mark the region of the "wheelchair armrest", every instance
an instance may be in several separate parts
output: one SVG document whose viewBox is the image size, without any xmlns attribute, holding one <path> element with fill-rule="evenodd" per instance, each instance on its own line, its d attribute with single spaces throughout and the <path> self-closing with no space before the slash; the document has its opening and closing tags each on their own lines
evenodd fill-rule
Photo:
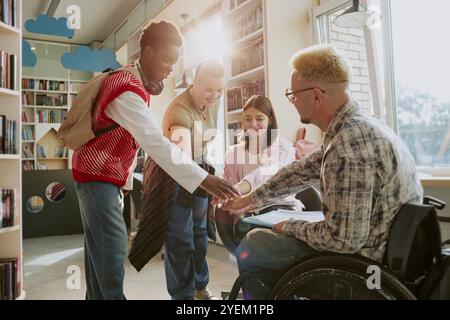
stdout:
<svg viewBox="0 0 450 320">
<path fill-rule="evenodd" d="M 446 204 L 444 201 L 428 196 L 424 196 L 423 200 L 423 204 L 427 205 L 431 205 L 435 207 L 435 208 L 439 210 L 443 210 L 446 206 Z"/>
<path fill-rule="evenodd" d="M 303 203 L 306 211 L 321 211 L 322 209 L 322 201 L 321 196 L 319 191 L 313 187 L 310 187 L 298 193 L 295 198 Z"/>
</svg>

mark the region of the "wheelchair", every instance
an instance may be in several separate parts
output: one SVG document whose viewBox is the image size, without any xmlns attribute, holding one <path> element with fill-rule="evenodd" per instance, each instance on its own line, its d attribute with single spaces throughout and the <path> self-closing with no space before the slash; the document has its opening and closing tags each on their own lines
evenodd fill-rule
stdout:
<svg viewBox="0 0 450 320">
<path fill-rule="evenodd" d="M 424 221 L 428 223 L 432 232 L 440 233 L 436 209 L 441 210 L 445 207 L 445 202 L 426 196 L 422 205 L 406 204 L 400 210 L 393 223 L 385 255 L 382 264 L 358 255 L 349 255 L 329 253 L 320 254 L 299 262 L 296 266 L 284 273 L 275 283 L 264 274 L 241 274 L 235 282 L 228 297 L 229 301 L 236 299 L 242 286 L 248 279 L 252 278 L 264 284 L 268 284 L 272 289 L 269 299 L 274 300 L 410 300 L 425 299 L 429 288 L 426 280 L 428 267 L 425 262 L 431 253 L 429 249 L 422 252 L 415 252 L 411 250 L 418 241 L 427 241 L 427 234 L 410 230 L 413 236 L 407 239 L 401 238 L 405 233 L 405 228 L 411 229 L 411 220 L 417 226 Z M 257 228 L 242 222 L 243 217 L 236 219 L 227 212 L 217 210 L 216 215 L 217 230 L 227 250 L 234 255 L 241 239 L 252 229 Z M 307 211 L 321 211 L 320 193 L 315 188 L 309 188 L 297 194 L 296 198 L 302 201 Z M 368 271 L 377 272 L 380 283 L 373 286 L 369 285 L 371 273 Z M 409 263 L 410 259 L 414 255 L 414 261 L 424 261 L 423 265 L 419 263 Z M 268 208 L 268 212 L 277 208 Z M 442 249 L 436 247 L 434 251 Z"/>
</svg>

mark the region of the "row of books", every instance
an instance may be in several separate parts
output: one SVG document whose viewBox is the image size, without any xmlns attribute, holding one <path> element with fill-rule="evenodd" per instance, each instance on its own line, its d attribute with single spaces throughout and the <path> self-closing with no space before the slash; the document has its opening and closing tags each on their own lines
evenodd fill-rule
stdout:
<svg viewBox="0 0 450 320">
<path fill-rule="evenodd" d="M 11 189 L 0 189 L 0 197 L 1 195 L 0 204 L 0 228 L 4 228 L 11 227 L 15 225 L 15 202 L 16 194 L 15 190 Z"/>
<path fill-rule="evenodd" d="M 34 147 L 32 144 L 28 143 L 24 143 L 23 145 L 22 143 L 22 158 L 26 159 L 30 159 L 34 158 Z"/>
<path fill-rule="evenodd" d="M 16 85 L 17 63 L 17 56 L 0 50 L 0 87 L 12 90 L 16 90 Z"/>
<path fill-rule="evenodd" d="M 230 28 L 234 31 L 231 36 L 231 41 L 235 41 L 248 35 L 262 28 L 263 24 L 263 14 L 262 7 L 258 7 L 247 15 L 239 19 L 237 22 L 233 21 L 233 28 Z"/>
<path fill-rule="evenodd" d="M 17 0 L 0 0 L 0 21 L 1 21 L 6 24 L 16 27 L 17 25 Z"/>
<path fill-rule="evenodd" d="M 66 91 L 66 82 L 62 81 L 44 80 L 37 80 L 37 85 L 36 90 L 55 91 Z"/>
<path fill-rule="evenodd" d="M 67 106 L 68 102 L 67 101 L 67 95 L 53 95 L 41 94 L 37 94 L 36 97 L 36 104 L 39 106 Z"/>
<path fill-rule="evenodd" d="M 33 92 L 23 92 L 22 95 L 22 105 L 27 106 L 31 106 L 35 105 L 34 94 Z"/>
<path fill-rule="evenodd" d="M 265 80 L 258 80 L 246 83 L 245 83 L 237 87 L 232 88 L 227 91 L 227 108 L 228 112 L 235 110 L 242 109 L 248 99 L 255 95 L 261 96 L 265 96 Z"/>
<path fill-rule="evenodd" d="M 0 115 L 0 154 L 17 154 L 17 141 L 16 137 L 17 121 L 13 120 L 9 120 L 5 115 Z"/>
<path fill-rule="evenodd" d="M 33 112 L 30 110 L 26 110 L 22 112 L 21 120 L 22 118 L 22 123 L 30 123 L 34 122 Z"/>
<path fill-rule="evenodd" d="M 35 88 L 35 80 L 33 79 L 22 79 L 22 89 L 27 89 L 34 90 Z"/>
<path fill-rule="evenodd" d="M 32 161 L 23 161 L 22 165 L 23 169 L 23 171 L 33 171 L 34 169 L 34 162 Z"/>
<path fill-rule="evenodd" d="M 53 158 L 68 158 L 69 154 L 69 151 L 67 147 L 58 147 L 54 149 L 54 153 Z M 46 147 L 45 147 L 38 144 L 36 146 L 36 150 L 37 158 L 42 159 L 46 159 L 47 157 Z"/>
<path fill-rule="evenodd" d="M 249 0 L 230 0 L 230 10 L 232 10 L 237 7 Z"/>
<path fill-rule="evenodd" d="M 67 112 L 66 110 L 38 110 L 36 114 L 37 114 L 39 124 L 40 123 L 61 123 L 65 116 Z"/>
<path fill-rule="evenodd" d="M 12 258 L 10 259 L 0 259 L 0 300 L 13 300 L 17 299 L 20 295 L 21 280 L 20 279 L 20 267 L 21 263 L 19 258 Z"/>
<path fill-rule="evenodd" d="M 68 158 L 69 156 L 69 151 L 67 147 L 57 147 L 54 152 L 55 154 L 55 158 Z"/>
<path fill-rule="evenodd" d="M 233 55 L 231 62 L 232 76 L 235 76 L 239 74 L 258 67 L 264 65 L 264 45 L 262 37 L 256 39 L 245 46 L 239 49 L 236 54 Z"/>
<path fill-rule="evenodd" d="M 66 91 L 67 86 L 65 81 L 48 80 L 22 79 L 22 89 L 38 90 L 51 91 Z"/>
<path fill-rule="evenodd" d="M 29 141 L 34 140 L 34 135 L 33 128 L 29 126 L 23 126 L 22 129 L 22 140 Z"/>
<path fill-rule="evenodd" d="M 40 170 L 38 171 L 44 170 L 48 170 L 48 169 L 47 165 L 43 164 L 38 161 L 36 163 L 36 170 Z"/>
<path fill-rule="evenodd" d="M 36 146 L 36 150 L 37 158 L 43 159 L 47 158 L 46 152 L 46 148 L 38 144 Z"/>
</svg>

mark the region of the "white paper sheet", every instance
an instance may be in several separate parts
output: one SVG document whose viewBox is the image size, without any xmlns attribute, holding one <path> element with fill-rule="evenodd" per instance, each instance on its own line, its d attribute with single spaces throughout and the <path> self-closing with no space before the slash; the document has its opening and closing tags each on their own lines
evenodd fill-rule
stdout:
<svg viewBox="0 0 450 320">
<path fill-rule="evenodd" d="M 311 223 L 319 222 L 324 220 L 323 212 L 319 211 L 309 211 L 299 212 L 284 210 L 276 210 L 278 211 L 273 211 L 260 215 L 244 218 L 243 221 L 244 222 L 270 228 L 278 223 L 290 220 L 305 221 Z"/>
</svg>

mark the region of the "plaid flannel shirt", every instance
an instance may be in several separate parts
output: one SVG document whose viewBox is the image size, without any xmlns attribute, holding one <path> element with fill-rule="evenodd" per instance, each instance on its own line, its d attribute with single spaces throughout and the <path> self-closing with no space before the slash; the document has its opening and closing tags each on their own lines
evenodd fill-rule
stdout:
<svg viewBox="0 0 450 320">
<path fill-rule="evenodd" d="M 423 190 L 418 178 L 414 159 L 395 133 L 378 120 L 364 113 L 355 101 L 349 101 L 335 116 L 323 138 L 321 148 L 306 158 L 291 164 L 280 170 L 278 174 L 254 192 L 252 196 L 257 206 L 262 206 L 270 199 L 275 199 L 296 193 L 319 180 L 323 204 L 324 221 L 317 223 L 308 223 L 304 221 L 287 222 L 284 226 L 283 233 L 298 238 L 317 250 L 346 254 L 357 254 L 382 263 L 392 222 L 402 205 L 409 202 L 422 203 Z"/>
</svg>

